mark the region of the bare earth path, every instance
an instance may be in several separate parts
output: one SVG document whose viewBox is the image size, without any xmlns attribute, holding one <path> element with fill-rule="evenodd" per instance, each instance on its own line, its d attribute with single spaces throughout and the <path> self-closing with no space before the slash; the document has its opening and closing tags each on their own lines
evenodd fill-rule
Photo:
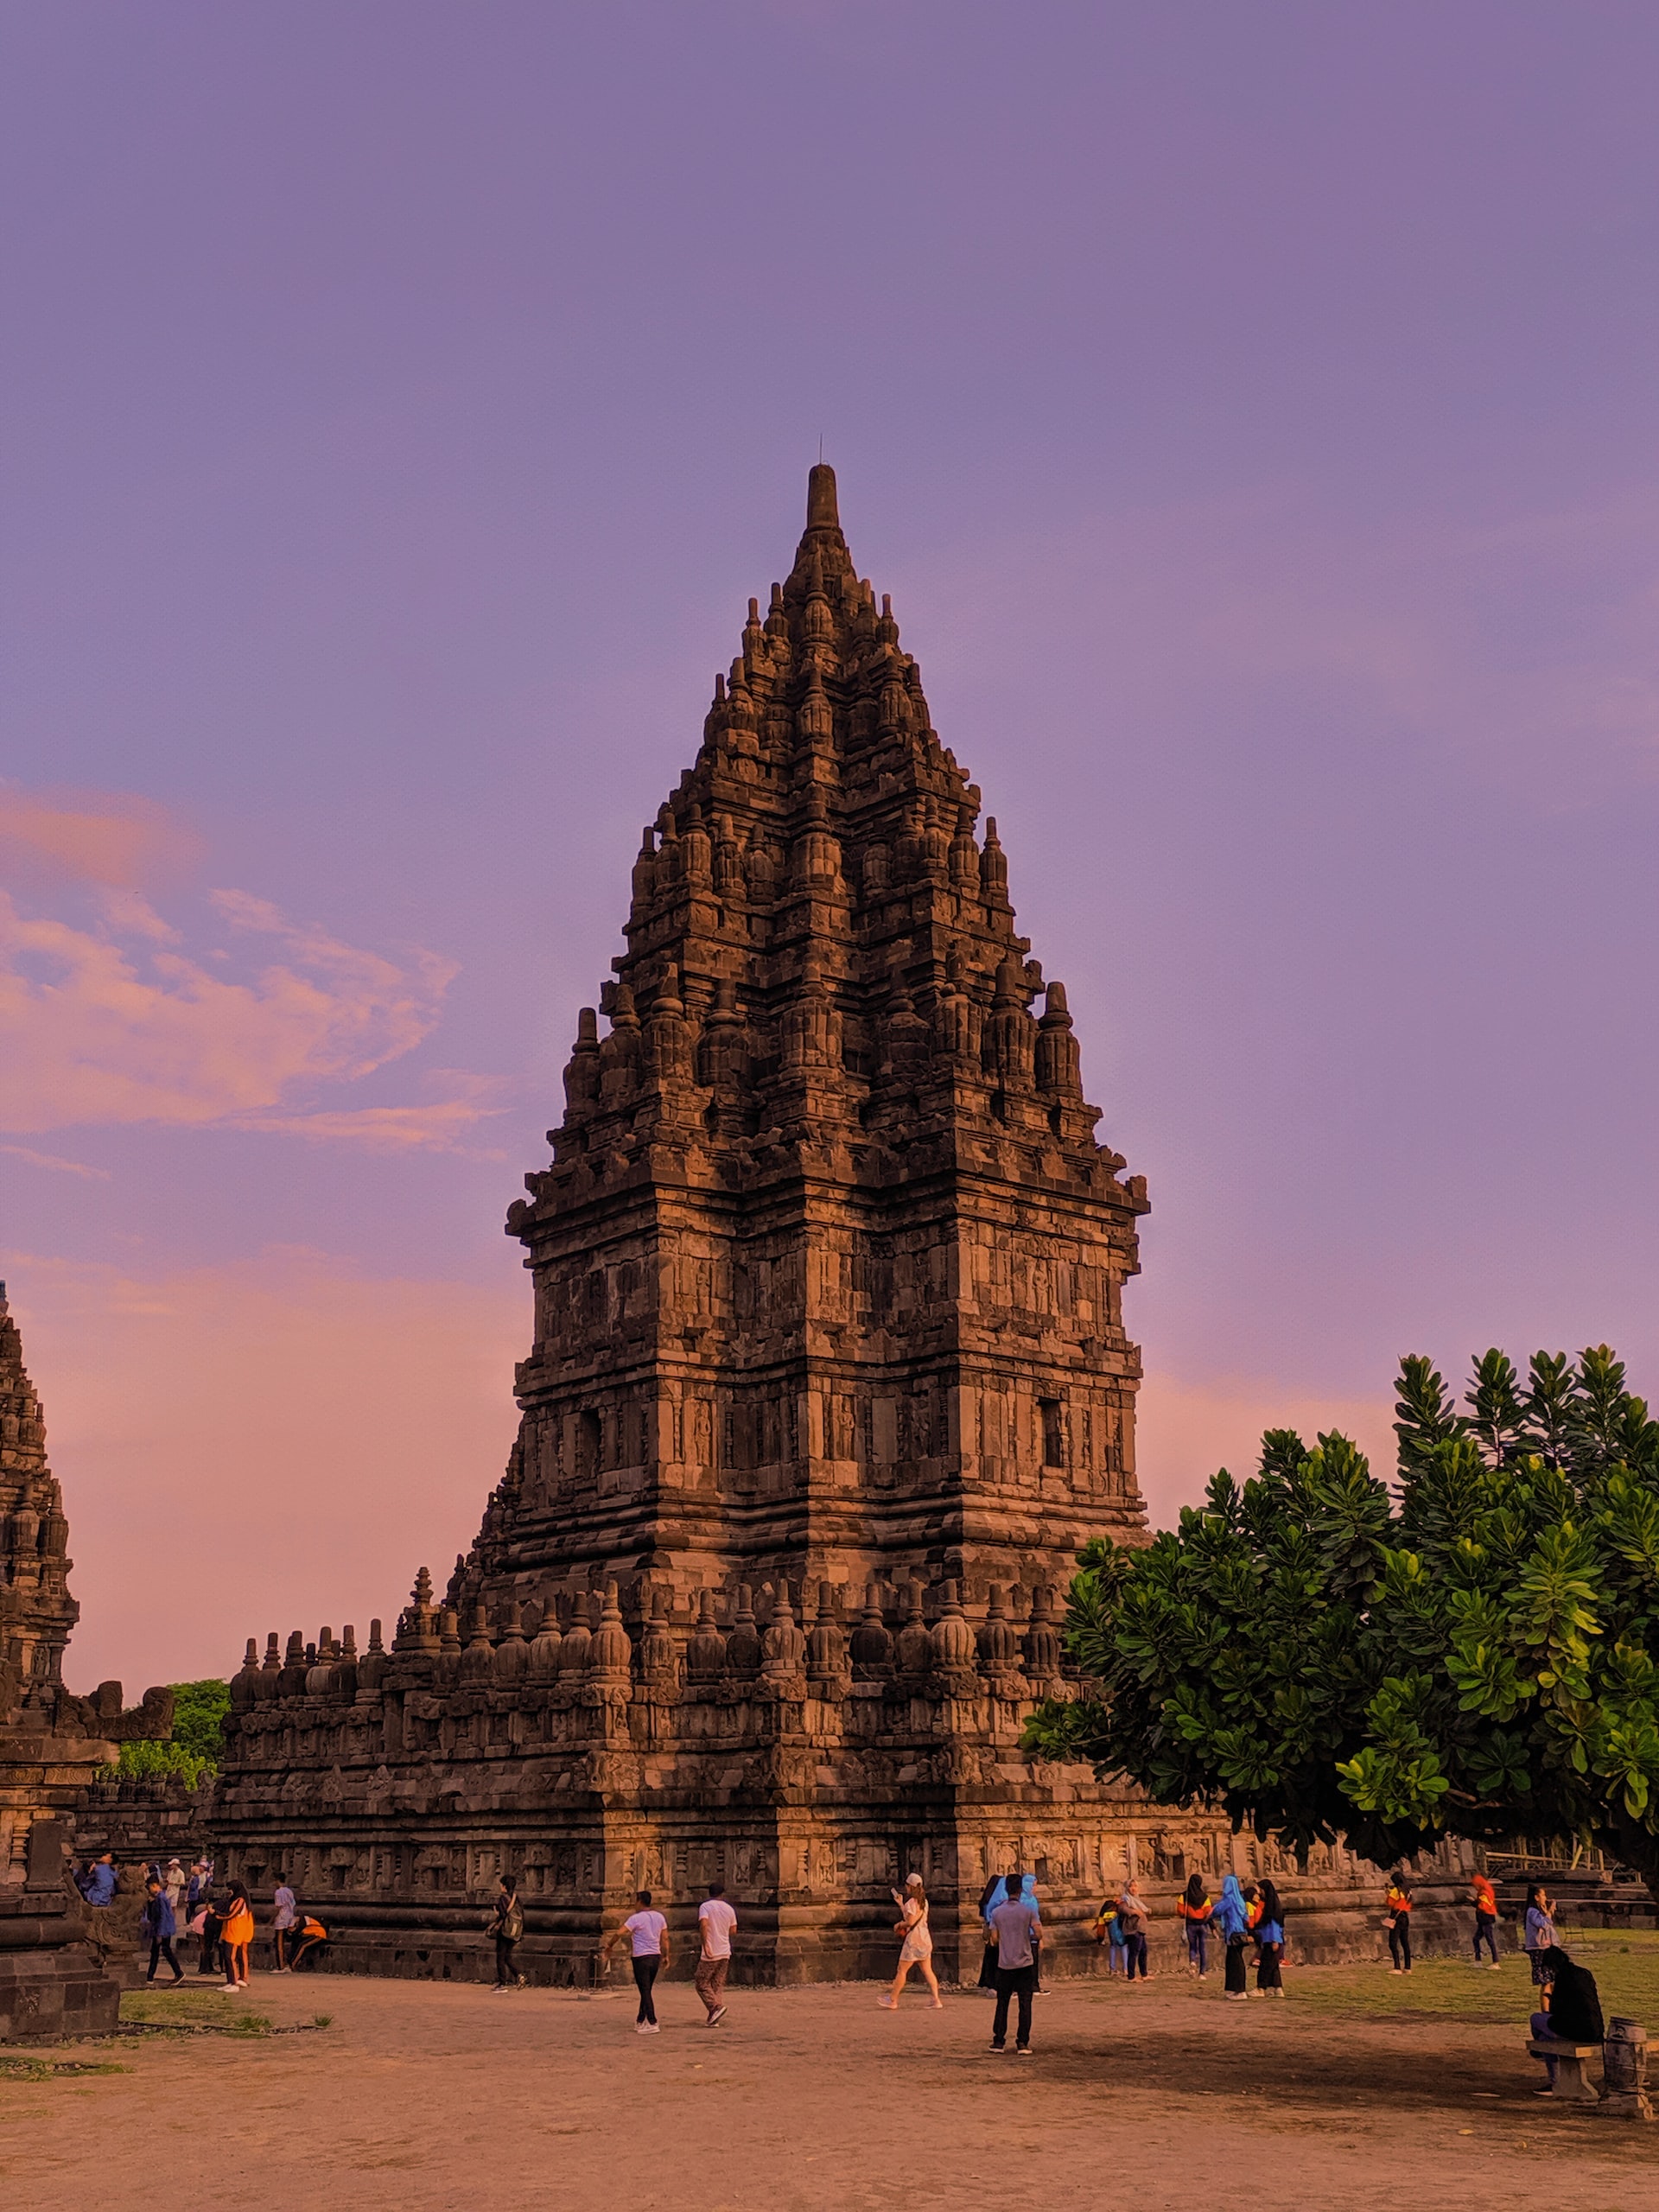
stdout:
<svg viewBox="0 0 1659 2212">
<path fill-rule="evenodd" d="M 278 2025 L 332 2014 L 325 2031 L 260 2038 L 152 2037 L 64 2054 L 130 2070 L 35 2080 L 0 2073 L 0 2202 L 7 2212 L 126 2212 L 126 2208 L 438 2212 L 473 2205 L 701 2212 L 838 2212 L 845 2207 L 1204 2207 L 1244 2204 L 1465 2212 L 1546 2204 L 1558 2212 L 1659 2212 L 1659 2130 L 1602 2120 L 1537 2100 L 1515 2028 L 1458 2019 L 1336 2018 L 1312 2001 L 1228 2006 L 1183 1983 L 1063 1987 L 1038 1999 L 1036 2056 L 1027 2063 L 988 2054 L 989 2001 L 951 1992 L 941 2014 L 911 1999 L 896 2018 L 877 2011 L 873 1986 L 733 1993 L 729 2024 L 707 2031 L 689 1986 L 660 1991 L 661 2036 L 633 2035 L 631 1997 L 590 2000 L 550 1991 L 499 1997 L 479 1986 L 256 1975 L 253 2004 Z M 194 2016 L 219 2018 L 228 2001 L 204 1990 L 189 2001 Z M 1294 1977 L 1313 2000 L 1320 1975 Z"/>
</svg>

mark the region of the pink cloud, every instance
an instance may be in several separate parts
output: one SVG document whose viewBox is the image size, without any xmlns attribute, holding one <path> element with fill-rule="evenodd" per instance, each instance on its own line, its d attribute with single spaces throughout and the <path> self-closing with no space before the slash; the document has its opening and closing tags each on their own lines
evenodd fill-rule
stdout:
<svg viewBox="0 0 1659 2212">
<path fill-rule="evenodd" d="M 243 950 L 257 950 L 241 974 L 205 965 L 136 893 L 123 892 L 105 902 L 100 927 L 25 914 L 0 892 L 0 1128 L 20 1135 L 81 1124 L 143 1122 L 285 1126 L 295 1090 L 321 1083 L 356 1080 L 410 1050 L 435 1027 L 454 964 L 419 948 L 397 959 L 346 944 L 242 892 L 215 892 L 213 903 Z M 426 1143 L 486 1110 L 466 1100 L 409 1110 L 425 1118 Z M 345 1116 L 330 1134 L 380 1133 Z"/>
<path fill-rule="evenodd" d="M 127 794 L 29 792 L 0 784 L 0 862 L 13 877 L 23 870 L 51 879 L 67 878 L 116 889 L 131 889 L 184 870 L 200 857 L 200 839 L 159 805 Z"/>
<path fill-rule="evenodd" d="M 426 1561 L 441 1580 L 475 1532 L 486 1493 L 499 1478 L 513 1436 L 512 1362 L 524 1352 L 531 1324 L 528 1293 L 505 1255 L 499 1286 L 373 1276 L 318 1252 L 277 1250 L 245 1262 L 146 1276 L 133 1269 L 18 1256 L 7 1268 L 10 1298 L 45 1409 L 52 1465 L 64 1484 L 82 1621 L 70 1645 L 68 1676 L 78 1688 L 118 1675 L 129 1688 L 232 1670 L 248 1634 L 353 1622 L 361 1640 L 372 1615 L 395 1616 L 416 1567 Z"/>
<path fill-rule="evenodd" d="M 1265 1378 L 1226 1378 L 1213 1383 L 1191 1385 L 1167 1373 L 1152 1371 L 1143 1382 L 1137 1407 L 1137 1471 L 1153 1527 L 1173 1526 L 1181 1507 L 1200 1503 L 1209 1478 L 1224 1465 L 1241 1480 L 1256 1471 L 1262 1433 L 1269 1427 L 1294 1428 L 1311 1445 L 1319 1433 L 1341 1432 L 1368 1454 L 1374 1472 L 1389 1478 L 1395 1465 L 1392 1395 L 1352 1400 L 1319 1395 Z"/>
</svg>

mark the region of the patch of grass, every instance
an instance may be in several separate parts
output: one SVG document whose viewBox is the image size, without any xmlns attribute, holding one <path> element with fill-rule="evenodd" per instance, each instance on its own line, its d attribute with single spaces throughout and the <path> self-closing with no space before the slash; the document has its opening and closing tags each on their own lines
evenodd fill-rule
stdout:
<svg viewBox="0 0 1659 2212">
<path fill-rule="evenodd" d="M 325 2029 L 331 2025 L 334 2016 L 327 2013 L 320 2013 L 313 2016 L 313 2024 L 319 2029 Z"/>
<path fill-rule="evenodd" d="M 1332 2018 L 1409 2023 L 1431 2018 L 1522 2028 L 1536 2003 L 1525 1955 L 1505 1952 L 1500 1973 L 1475 1968 L 1468 1958 L 1420 1960 L 1409 1975 L 1394 1976 L 1381 1964 L 1294 1972 L 1286 1978 L 1289 2000 L 1300 2009 Z M 1659 2031 L 1659 1934 L 1585 1930 L 1568 1932 L 1567 1948 L 1595 1974 L 1605 2015 L 1626 2014 Z"/>
<path fill-rule="evenodd" d="M 233 2001 L 228 2002 L 215 1983 L 179 1989 L 130 1991 L 122 1993 L 120 2018 L 124 2024 L 162 2028 L 191 2029 L 206 2027 L 241 2035 L 269 2034 L 273 2025 L 266 2016 L 252 2013 Z"/>
<path fill-rule="evenodd" d="M 81 2076 L 90 2075 L 123 2075 L 131 2069 L 114 2061 L 60 2060 L 49 2056 L 0 2056 L 0 2081 L 7 2080 L 35 2082 L 63 2076 Z"/>
</svg>

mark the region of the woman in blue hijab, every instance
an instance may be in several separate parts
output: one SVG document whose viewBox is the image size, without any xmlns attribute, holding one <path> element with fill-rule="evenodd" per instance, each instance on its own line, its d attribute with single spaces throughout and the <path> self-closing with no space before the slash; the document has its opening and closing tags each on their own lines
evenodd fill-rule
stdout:
<svg viewBox="0 0 1659 2212">
<path fill-rule="evenodd" d="M 1224 1998 L 1248 2001 L 1245 1956 L 1249 1925 L 1249 1910 L 1236 1877 L 1230 1872 L 1224 1879 L 1214 1917 L 1224 1941 L 1225 1968 Z"/>
</svg>

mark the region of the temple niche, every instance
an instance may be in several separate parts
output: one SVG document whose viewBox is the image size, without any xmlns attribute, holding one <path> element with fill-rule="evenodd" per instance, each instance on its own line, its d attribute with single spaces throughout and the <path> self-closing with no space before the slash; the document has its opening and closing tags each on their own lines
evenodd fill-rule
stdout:
<svg viewBox="0 0 1659 2212">
<path fill-rule="evenodd" d="M 474 1972 L 477 1899 L 501 1868 L 517 1869 L 528 1902 L 526 1957 L 542 1977 L 583 1974 L 604 1914 L 645 1883 L 688 1920 L 702 1884 L 723 1877 L 744 1915 L 741 1971 L 762 1979 L 836 1978 L 888 1961 L 891 1887 L 912 1866 L 927 1878 L 941 1971 L 978 1969 L 981 1885 L 1019 1858 L 1043 1880 L 1058 1971 L 1092 1966 L 1081 1924 L 1125 1870 L 1166 1886 L 1249 1857 L 1220 1822 L 1153 1808 L 1087 1771 L 1035 1765 L 1019 1747 L 1033 1700 L 1069 1688 L 1057 1625 L 1077 1547 L 1096 1532 L 1135 1542 L 1145 1530 L 1133 1450 L 1139 1357 L 1122 1322 L 1146 1185 L 1097 1135 L 1066 995 L 1018 931 L 996 822 L 938 734 L 890 606 L 853 567 L 829 467 L 815 467 L 794 567 L 748 613 L 729 673 L 717 677 L 696 760 L 640 836 L 622 956 L 577 1025 L 550 1154 L 507 1217 L 532 1280 L 533 1338 L 518 1372 L 519 1436 L 474 1542 L 440 1593 L 423 1568 L 394 1629 L 248 1644 L 214 1822 L 230 1869 L 266 1891 L 283 1876 L 327 1916 L 341 1964 L 406 1974 Z M 1332 1903 L 1351 1907 L 1355 1878 L 1335 1867 Z"/>
</svg>

